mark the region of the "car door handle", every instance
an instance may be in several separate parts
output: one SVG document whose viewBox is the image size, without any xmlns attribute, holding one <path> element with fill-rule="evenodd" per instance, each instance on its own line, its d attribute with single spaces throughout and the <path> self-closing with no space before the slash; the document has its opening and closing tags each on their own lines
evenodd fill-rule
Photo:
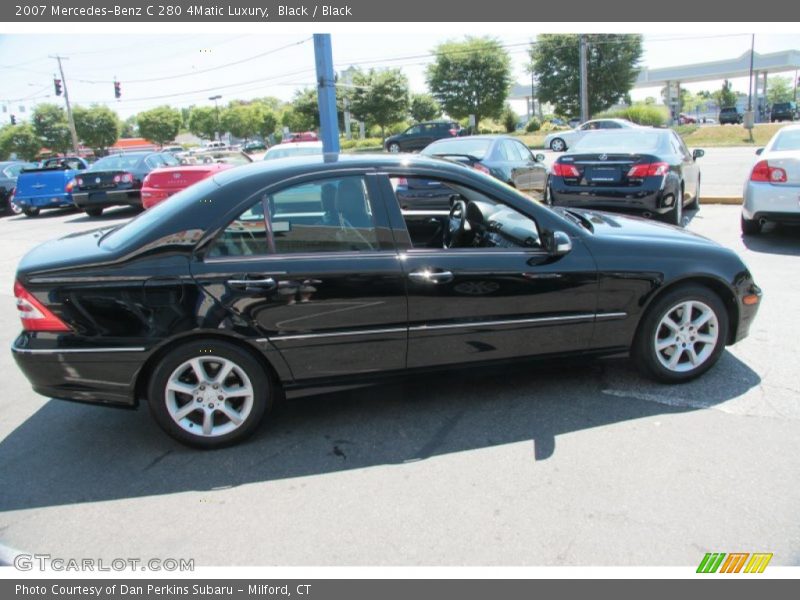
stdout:
<svg viewBox="0 0 800 600">
<path fill-rule="evenodd" d="M 228 280 L 227 283 L 231 288 L 241 290 L 254 292 L 255 291 L 267 291 L 275 289 L 277 285 L 276 281 L 273 278 L 269 277 L 268 278 L 258 279 L 236 279 Z"/>
<path fill-rule="evenodd" d="M 426 269 L 422 269 L 420 270 L 409 272 L 409 278 L 413 281 L 420 283 L 438 284 L 450 282 L 454 279 L 453 273 L 448 271 L 433 271 Z"/>
</svg>

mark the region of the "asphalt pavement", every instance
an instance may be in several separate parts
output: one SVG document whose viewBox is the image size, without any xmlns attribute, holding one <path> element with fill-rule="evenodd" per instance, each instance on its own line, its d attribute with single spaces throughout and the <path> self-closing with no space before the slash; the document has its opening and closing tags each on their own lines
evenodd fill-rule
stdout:
<svg viewBox="0 0 800 600">
<path fill-rule="evenodd" d="M 0 540 L 8 548 L 63 557 L 181 557 L 208 565 L 697 565 L 706 552 L 773 552 L 773 565 L 800 565 L 800 385 L 798 379 L 800 229 L 783 229 L 743 241 L 738 233 L 738 207 L 711 205 L 689 215 L 688 227 L 740 252 L 766 294 L 750 337 L 725 352 L 718 366 L 697 381 L 675 387 L 645 381 L 625 360 L 586 361 L 440 374 L 410 378 L 403 383 L 299 399 L 283 404 L 247 444 L 215 452 L 193 451 L 174 442 L 157 428 L 146 410 L 128 411 L 49 400 L 33 393 L 7 350 L 0 354 L 0 368 L 5 384 L 0 403 Z M 11 290 L 17 260 L 39 241 L 131 217 L 124 209 L 94 220 L 70 211 L 0 220 L 0 331 L 9 345 L 20 327 Z"/>
</svg>

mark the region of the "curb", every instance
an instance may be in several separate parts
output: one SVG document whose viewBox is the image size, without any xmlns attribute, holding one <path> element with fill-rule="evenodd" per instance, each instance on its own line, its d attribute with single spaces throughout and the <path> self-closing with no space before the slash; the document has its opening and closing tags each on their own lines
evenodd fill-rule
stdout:
<svg viewBox="0 0 800 600">
<path fill-rule="evenodd" d="M 743 200 L 741 196 L 701 196 L 700 200 L 700 204 L 709 204 L 732 205 L 741 205 Z"/>
</svg>

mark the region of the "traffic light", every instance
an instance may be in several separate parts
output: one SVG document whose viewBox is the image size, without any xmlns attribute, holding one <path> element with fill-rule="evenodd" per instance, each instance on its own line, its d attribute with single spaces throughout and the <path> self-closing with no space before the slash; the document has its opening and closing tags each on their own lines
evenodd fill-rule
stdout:
<svg viewBox="0 0 800 600">
<path fill-rule="evenodd" d="M 62 93 L 62 80 L 60 79 L 54 79 L 54 87 L 56 96 L 60 96 Z"/>
<path fill-rule="evenodd" d="M 11 114 L 10 117 L 10 121 L 11 125 L 16 125 L 16 119 L 15 115 Z"/>
<path fill-rule="evenodd" d="M 114 92 L 115 98 L 119 99 L 121 96 L 121 86 L 120 82 L 116 81 L 114 81 Z"/>
</svg>

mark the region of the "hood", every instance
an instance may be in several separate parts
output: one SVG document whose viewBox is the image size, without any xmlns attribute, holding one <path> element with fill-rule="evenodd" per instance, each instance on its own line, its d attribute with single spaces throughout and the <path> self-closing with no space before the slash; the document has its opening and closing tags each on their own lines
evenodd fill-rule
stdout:
<svg viewBox="0 0 800 600">
<path fill-rule="evenodd" d="M 41 244 L 23 256 L 18 266 L 18 274 L 30 276 L 35 274 L 84 264 L 88 265 L 105 261 L 110 258 L 110 253 L 99 246 L 99 241 L 103 234 L 112 228 L 107 227 L 74 234 L 70 234 L 64 237 Z"/>
</svg>

